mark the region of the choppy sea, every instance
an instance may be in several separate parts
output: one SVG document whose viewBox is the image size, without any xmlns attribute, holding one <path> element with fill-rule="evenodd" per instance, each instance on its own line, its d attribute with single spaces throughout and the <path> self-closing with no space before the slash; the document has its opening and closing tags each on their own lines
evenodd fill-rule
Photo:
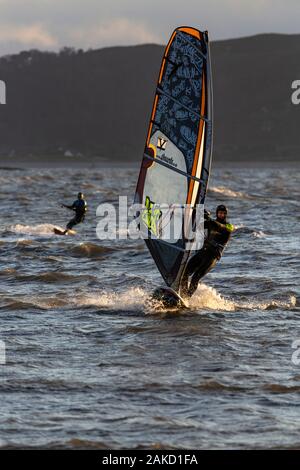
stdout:
<svg viewBox="0 0 300 470">
<path fill-rule="evenodd" d="M 187 310 L 151 309 L 147 300 L 153 289 L 163 282 L 142 240 L 98 240 L 96 208 L 102 202 L 117 204 L 119 194 L 133 198 L 138 172 L 136 168 L 94 168 L 92 172 L 74 169 L 1 169 L 0 284 L 0 363 L 0 448 L 78 448 L 121 449 L 143 448 L 196 449 L 296 448 L 300 448 L 300 356 L 299 259 L 299 204 L 300 198 L 299 167 L 249 168 L 235 165 L 226 169 L 214 168 L 207 200 L 207 208 L 213 210 L 218 203 L 228 204 L 231 221 L 237 229 L 219 264 L 203 281 Z M 71 214 L 60 206 L 61 202 L 72 203 L 79 190 L 84 192 L 90 208 L 85 223 L 78 226 L 76 236 L 61 237 L 53 235 L 53 227 L 64 227 Z"/>
</svg>

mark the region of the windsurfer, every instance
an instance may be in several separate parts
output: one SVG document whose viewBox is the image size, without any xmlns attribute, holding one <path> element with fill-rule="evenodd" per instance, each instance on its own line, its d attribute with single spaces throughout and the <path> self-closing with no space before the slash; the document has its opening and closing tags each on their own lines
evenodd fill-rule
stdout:
<svg viewBox="0 0 300 470">
<path fill-rule="evenodd" d="M 222 255 L 224 249 L 227 244 L 234 229 L 233 225 L 227 222 L 227 208 L 223 204 L 216 207 L 216 220 L 211 220 L 209 211 L 205 211 L 204 216 L 204 229 L 207 229 L 207 236 L 205 239 L 203 247 L 192 257 L 188 263 L 181 281 L 181 291 L 182 295 L 191 297 L 196 291 L 200 279 L 206 275 L 215 265 Z M 189 281 L 190 276 L 191 277 L 190 284 Z"/>
</svg>

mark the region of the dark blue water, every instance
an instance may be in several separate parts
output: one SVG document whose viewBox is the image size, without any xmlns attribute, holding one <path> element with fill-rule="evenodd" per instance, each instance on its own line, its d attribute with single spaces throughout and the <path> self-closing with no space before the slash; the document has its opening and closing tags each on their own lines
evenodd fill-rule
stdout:
<svg viewBox="0 0 300 470">
<path fill-rule="evenodd" d="M 133 197 L 137 175 L 135 168 L 102 168 L 89 171 L 64 169 L 30 170 L 1 170 L 0 297 L 0 338 L 6 345 L 6 365 L 0 365 L 0 446 L 5 447 L 88 448 L 250 448 L 300 447 L 300 366 L 292 363 L 293 341 L 299 338 L 299 167 L 255 170 L 236 166 L 222 171 L 215 167 L 207 202 L 211 210 L 219 203 L 226 203 L 230 209 L 230 219 L 237 229 L 218 266 L 206 277 L 186 311 L 151 309 L 147 303 L 148 295 L 162 280 L 142 241 L 125 240 L 101 241 L 96 237 L 96 206 L 103 202 L 117 203 L 119 194 Z M 75 237 L 59 237 L 52 234 L 53 225 L 64 227 L 71 213 L 59 207 L 59 202 L 71 203 L 78 190 L 83 190 L 90 206 L 85 225 L 79 226 Z"/>
</svg>

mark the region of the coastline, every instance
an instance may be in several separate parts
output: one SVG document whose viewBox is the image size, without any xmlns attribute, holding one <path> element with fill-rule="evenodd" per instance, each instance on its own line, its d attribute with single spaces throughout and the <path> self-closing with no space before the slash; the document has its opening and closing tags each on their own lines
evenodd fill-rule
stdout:
<svg viewBox="0 0 300 470">
<path fill-rule="evenodd" d="M 5 170 L 50 169 L 69 168 L 91 170 L 106 168 L 139 168 L 141 161 L 141 156 L 137 156 L 136 160 L 112 160 L 102 157 L 90 157 L 85 159 L 76 157 L 55 156 L 47 157 L 34 156 L 26 157 L 8 157 L 0 156 L 0 170 Z M 281 161 L 278 157 L 271 159 L 263 159 L 254 156 L 250 159 L 234 159 L 228 160 L 212 159 L 212 169 L 243 167 L 241 168 L 279 168 L 283 166 L 291 168 L 298 168 L 300 165 L 300 158 L 289 158 L 283 157 Z"/>
</svg>

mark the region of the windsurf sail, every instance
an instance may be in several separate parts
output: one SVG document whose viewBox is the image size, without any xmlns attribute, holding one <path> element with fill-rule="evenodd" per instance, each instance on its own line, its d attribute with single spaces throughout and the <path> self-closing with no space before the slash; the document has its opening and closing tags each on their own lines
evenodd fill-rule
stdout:
<svg viewBox="0 0 300 470">
<path fill-rule="evenodd" d="M 166 240 L 160 237 L 163 215 L 159 205 L 167 205 L 171 211 L 171 207 L 188 205 L 192 208 L 199 204 L 204 204 L 210 170 L 212 150 L 212 85 L 208 31 L 202 32 L 190 27 L 179 27 L 173 32 L 164 53 L 158 79 L 148 132 L 134 202 L 145 206 L 140 223 L 149 232 L 145 242 L 166 284 L 178 292 L 180 288 L 180 281 L 186 265 L 193 253 L 185 237 L 183 227 L 192 223 L 192 211 L 184 211 L 182 218 L 182 236 L 175 242 Z"/>
</svg>

